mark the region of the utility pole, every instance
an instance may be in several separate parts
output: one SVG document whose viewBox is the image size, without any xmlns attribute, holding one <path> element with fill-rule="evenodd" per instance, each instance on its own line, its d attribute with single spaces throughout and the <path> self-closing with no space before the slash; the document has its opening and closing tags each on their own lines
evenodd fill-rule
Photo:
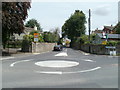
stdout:
<svg viewBox="0 0 120 90">
<path fill-rule="evenodd" d="M 91 42 L 90 39 L 91 25 L 91 10 L 89 8 L 89 13 L 88 24 L 89 36 L 89 42 Z M 91 52 L 90 45 L 89 46 L 89 54 Z"/>
<path fill-rule="evenodd" d="M 89 13 L 88 24 L 89 36 L 89 41 L 90 43 L 90 38 L 91 26 L 91 10 L 89 8 Z"/>
</svg>

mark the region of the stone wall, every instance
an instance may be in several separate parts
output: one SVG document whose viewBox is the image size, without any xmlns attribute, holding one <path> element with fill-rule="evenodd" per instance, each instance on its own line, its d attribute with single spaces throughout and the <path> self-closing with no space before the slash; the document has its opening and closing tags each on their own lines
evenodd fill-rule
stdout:
<svg viewBox="0 0 120 90">
<path fill-rule="evenodd" d="M 25 46 L 25 43 L 22 47 L 22 51 L 25 52 L 39 53 L 50 51 L 52 51 L 55 44 L 56 46 L 56 43 L 36 43 L 32 42 L 32 44 L 27 44 L 27 42 Z"/>
<path fill-rule="evenodd" d="M 80 50 L 79 49 L 85 52 L 88 52 L 89 54 L 89 52 L 93 54 L 107 55 L 111 53 L 109 52 L 114 50 L 112 49 L 107 49 L 105 45 L 96 45 L 86 44 L 82 45 L 78 44 L 75 43 L 74 45 L 74 49 Z M 120 53 L 120 45 L 117 45 L 116 48 L 116 53 Z"/>
<path fill-rule="evenodd" d="M 50 51 L 52 51 L 54 46 L 57 44 L 55 43 L 34 43 L 33 41 L 32 46 L 32 53 L 40 53 Z"/>
</svg>

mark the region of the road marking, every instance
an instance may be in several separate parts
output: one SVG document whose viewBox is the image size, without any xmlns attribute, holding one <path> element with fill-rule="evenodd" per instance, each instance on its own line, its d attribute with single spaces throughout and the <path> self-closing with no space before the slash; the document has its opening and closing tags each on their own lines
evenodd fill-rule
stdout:
<svg viewBox="0 0 120 90">
<path fill-rule="evenodd" d="M 68 56 L 66 52 L 62 52 L 55 55 L 56 56 Z"/>
<path fill-rule="evenodd" d="M 37 73 L 50 74 L 64 74 L 60 71 L 46 71 L 48 72 L 44 71 L 34 71 Z"/>
<path fill-rule="evenodd" d="M 11 64 L 10 63 L 10 67 L 14 67 L 14 65 L 18 63 L 23 62 L 31 61 L 33 59 L 31 59 L 27 60 L 17 61 Z"/>
<path fill-rule="evenodd" d="M 91 55 L 88 53 L 84 53 L 84 55 Z"/>
<path fill-rule="evenodd" d="M 97 62 L 90 59 L 81 59 L 88 62 Z"/>
<path fill-rule="evenodd" d="M 96 67 L 96 68 L 85 70 L 72 72 L 68 72 L 56 71 L 34 71 L 37 73 L 50 74 L 57 74 L 55 75 L 60 74 L 58 75 L 67 74 L 73 74 L 78 73 L 89 72 L 97 70 L 101 68 L 102 67 Z"/>
<path fill-rule="evenodd" d="M 35 63 L 35 65 L 37 65 L 43 67 L 57 68 L 62 68 L 71 67 L 79 65 L 79 62 L 72 61 L 58 60 L 52 60 L 50 61 L 40 61 Z"/>
<path fill-rule="evenodd" d="M 12 59 L 16 57 L 7 57 L 3 58 L 3 56 L 0 60 L 3 60 Z"/>
<path fill-rule="evenodd" d="M 35 55 L 42 54 L 50 52 L 51 51 L 45 51 L 47 52 L 36 53 L 32 53 Z"/>
<path fill-rule="evenodd" d="M 66 47 L 63 51 L 64 52 L 61 52 L 53 56 L 68 56 Z"/>
</svg>

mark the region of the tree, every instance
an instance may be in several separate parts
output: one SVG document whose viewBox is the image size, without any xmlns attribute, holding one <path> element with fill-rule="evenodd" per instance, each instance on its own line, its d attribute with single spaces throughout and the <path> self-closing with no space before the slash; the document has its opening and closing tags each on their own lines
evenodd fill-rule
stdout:
<svg viewBox="0 0 120 90">
<path fill-rule="evenodd" d="M 36 26 L 38 30 L 42 31 L 42 29 L 40 25 L 40 23 L 37 23 L 39 22 L 35 19 L 31 19 L 28 21 L 27 22 L 25 25 L 27 27 L 35 28 L 33 27 Z"/>
<path fill-rule="evenodd" d="M 9 38 L 9 36 L 13 34 L 13 33 L 17 33 L 19 34 L 23 32 L 24 28 L 24 22 L 28 15 L 27 10 L 30 9 L 31 5 L 30 6 L 30 2 L 2 2 L 2 41 L 4 49 L 5 47 L 5 46 Z"/>
<path fill-rule="evenodd" d="M 69 19 L 65 21 L 64 25 L 62 27 L 62 32 L 63 34 L 62 35 L 63 37 L 67 35 L 70 40 L 71 38 L 71 43 L 74 39 L 75 38 L 79 37 L 83 34 L 85 34 L 85 28 L 86 30 L 85 26 L 86 20 L 85 14 L 81 11 L 77 10 L 74 11 L 76 12 L 72 15 L 71 15 Z"/>
<path fill-rule="evenodd" d="M 59 28 L 54 28 L 56 29 L 53 29 L 48 32 L 44 32 L 43 37 L 45 42 L 57 42 L 58 43 L 60 39 L 59 32 L 60 32 Z"/>
<path fill-rule="evenodd" d="M 54 42 L 58 42 L 60 38 L 60 34 L 59 36 L 60 32 L 60 31 L 58 27 L 54 29 L 53 30 L 53 34 Z"/>
<path fill-rule="evenodd" d="M 116 26 L 115 32 L 117 33 L 115 34 L 120 34 L 120 21 Z"/>
</svg>

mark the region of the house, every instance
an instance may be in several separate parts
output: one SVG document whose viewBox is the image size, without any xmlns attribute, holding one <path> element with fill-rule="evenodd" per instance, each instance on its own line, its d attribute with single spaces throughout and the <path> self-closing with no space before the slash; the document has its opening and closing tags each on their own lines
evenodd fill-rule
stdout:
<svg viewBox="0 0 120 90">
<path fill-rule="evenodd" d="M 104 26 L 103 31 L 104 32 L 110 34 L 114 33 L 114 29 L 113 31 L 114 27 L 115 26 L 110 25 L 112 26 Z"/>
<path fill-rule="evenodd" d="M 92 34 L 101 33 L 103 33 L 103 31 L 98 29 L 98 28 L 94 31 L 92 31 Z"/>
<path fill-rule="evenodd" d="M 23 40 L 23 36 L 25 35 L 29 35 L 30 32 L 34 30 L 34 28 L 26 27 L 24 27 L 24 29 L 23 33 L 19 34 L 21 35 L 17 34 L 14 33 L 12 37 L 11 35 L 11 39 L 14 40 Z"/>
<path fill-rule="evenodd" d="M 119 41 L 120 40 L 119 36 L 120 38 L 120 34 L 108 34 L 104 35 L 101 33 L 97 33 L 95 37 L 95 41 L 94 39 L 93 43 L 98 44 L 100 44 L 105 41 L 109 41 L 114 40 L 115 41 Z"/>
</svg>

